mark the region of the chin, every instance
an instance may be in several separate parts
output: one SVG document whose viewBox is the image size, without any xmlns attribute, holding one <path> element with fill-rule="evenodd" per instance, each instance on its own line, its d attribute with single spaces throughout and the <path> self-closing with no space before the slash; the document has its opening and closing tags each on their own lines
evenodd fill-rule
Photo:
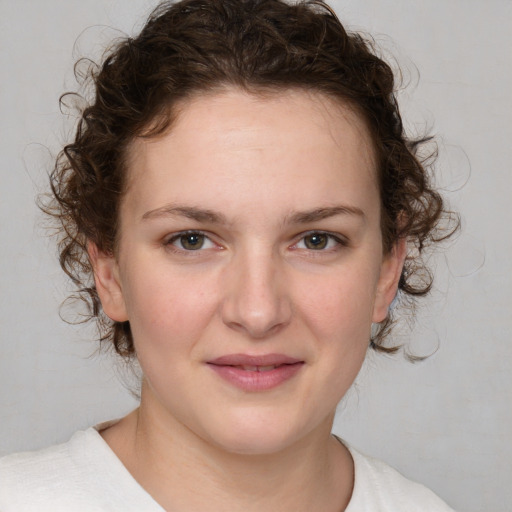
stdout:
<svg viewBox="0 0 512 512">
<path fill-rule="evenodd" d="M 293 422 L 286 418 L 277 418 L 268 414 L 250 414 L 245 411 L 228 420 L 225 416 L 215 430 L 210 427 L 208 434 L 211 442 L 228 453 L 243 455 L 268 455 L 280 452 L 288 448 L 301 438 L 302 429 L 293 426 Z"/>
</svg>

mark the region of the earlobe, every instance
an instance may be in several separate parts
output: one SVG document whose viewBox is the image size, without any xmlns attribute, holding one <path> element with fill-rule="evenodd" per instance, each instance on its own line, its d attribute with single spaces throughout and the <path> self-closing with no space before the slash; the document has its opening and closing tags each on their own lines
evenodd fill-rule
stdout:
<svg viewBox="0 0 512 512">
<path fill-rule="evenodd" d="M 117 262 L 114 256 L 101 251 L 94 242 L 89 241 L 87 247 L 89 258 L 93 269 L 96 288 L 105 314 L 114 321 L 123 322 L 128 320 L 123 293 L 119 277 L 119 271 Z"/>
<path fill-rule="evenodd" d="M 396 295 L 400 278 L 402 272 L 405 259 L 407 246 L 405 238 L 399 238 L 392 249 L 384 258 L 381 266 L 381 270 L 377 289 L 373 312 L 372 322 L 379 323 L 385 320 L 388 314 L 389 307 Z"/>
</svg>

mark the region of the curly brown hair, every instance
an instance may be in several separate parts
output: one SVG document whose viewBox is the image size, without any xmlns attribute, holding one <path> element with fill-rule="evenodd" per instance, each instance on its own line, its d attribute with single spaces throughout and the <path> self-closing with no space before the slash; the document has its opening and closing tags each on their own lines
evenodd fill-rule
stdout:
<svg viewBox="0 0 512 512">
<path fill-rule="evenodd" d="M 418 156 L 420 147 L 430 138 L 410 139 L 405 134 L 395 95 L 395 82 L 392 68 L 377 56 L 371 40 L 357 33 L 348 33 L 329 6 L 320 1 L 306 1 L 290 4 L 282 0 L 183 0 L 177 3 L 161 2 L 137 37 L 123 39 L 108 51 L 101 66 L 89 68 L 86 77 L 94 86 L 94 98 L 80 113 L 75 139 L 60 152 L 51 176 L 52 200 L 46 210 L 58 220 L 61 237 L 59 244 L 61 266 L 77 286 L 79 295 L 89 306 L 88 318 L 98 321 L 101 341 L 110 341 L 121 356 L 134 356 L 134 346 L 129 323 L 111 321 L 102 311 L 87 251 L 87 241 L 93 241 L 101 251 L 114 254 L 116 247 L 119 205 L 126 185 L 125 158 L 128 146 L 137 137 L 152 137 L 169 128 L 173 121 L 173 106 L 192 95 L 232 86 L 251 92 L 276 91 L 293 88 L 320 92 L 353 108 L 367 123 L 375 149 L 381 201 L 381 226 L 385 252 L 401 237 L 407 237 L 409 250 L 399 285 L 401 301 L 427 294 L 433 280 L 421 257 L 426 246 L 452 233 L 440 228 L 440 222 L 446 215 L 442 198 L 432 187 L 429 168 Z M 378 350 L 390 353 L 398 348 L 382 344 L 393 322 L 390 315 L 372 337 L 371 346 Z"/>
</svg>

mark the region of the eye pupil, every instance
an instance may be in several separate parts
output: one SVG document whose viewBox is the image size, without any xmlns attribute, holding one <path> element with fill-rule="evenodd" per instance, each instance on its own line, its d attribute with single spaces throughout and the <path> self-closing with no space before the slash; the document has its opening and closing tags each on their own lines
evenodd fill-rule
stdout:
<svg viewBox="0 0 512 512">
<path fill-rule="evenodd" d="M 313 250 L 323 249 L 327 246 L 328 242 L 328 236 L 324 234 L 319 233 L 315 233 L 305 237 L 305 244 L 308 249 L 315 249 Z"/>
<path fill-rule="evenodd" d="M 201 249 L 204 243 L 204 235 L 195 233 L 185 234 L 180 237 L 180 242 L 183 248 L 190 250 L 196 250 Z"/>
</svg>

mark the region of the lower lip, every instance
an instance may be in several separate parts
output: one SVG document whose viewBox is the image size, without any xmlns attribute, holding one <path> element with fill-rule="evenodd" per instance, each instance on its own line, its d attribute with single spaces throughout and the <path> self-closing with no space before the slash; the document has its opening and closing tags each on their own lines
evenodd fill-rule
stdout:
<svg viewBox="0 0 512 512">
<path fill-rule="evenodd" d="M 278 386 L 289 380 L 299 372 L 303 365 L 300 361 L 299 363 L 282 365 L 268 371 L 261 372 L 244 370 L 241 368 L 232 366 L 209 364 L 210 368 L 215 371 L 218 375 L 228 382 L 245 391 L 262 391 L 269 390 Z"/>
</svg>

